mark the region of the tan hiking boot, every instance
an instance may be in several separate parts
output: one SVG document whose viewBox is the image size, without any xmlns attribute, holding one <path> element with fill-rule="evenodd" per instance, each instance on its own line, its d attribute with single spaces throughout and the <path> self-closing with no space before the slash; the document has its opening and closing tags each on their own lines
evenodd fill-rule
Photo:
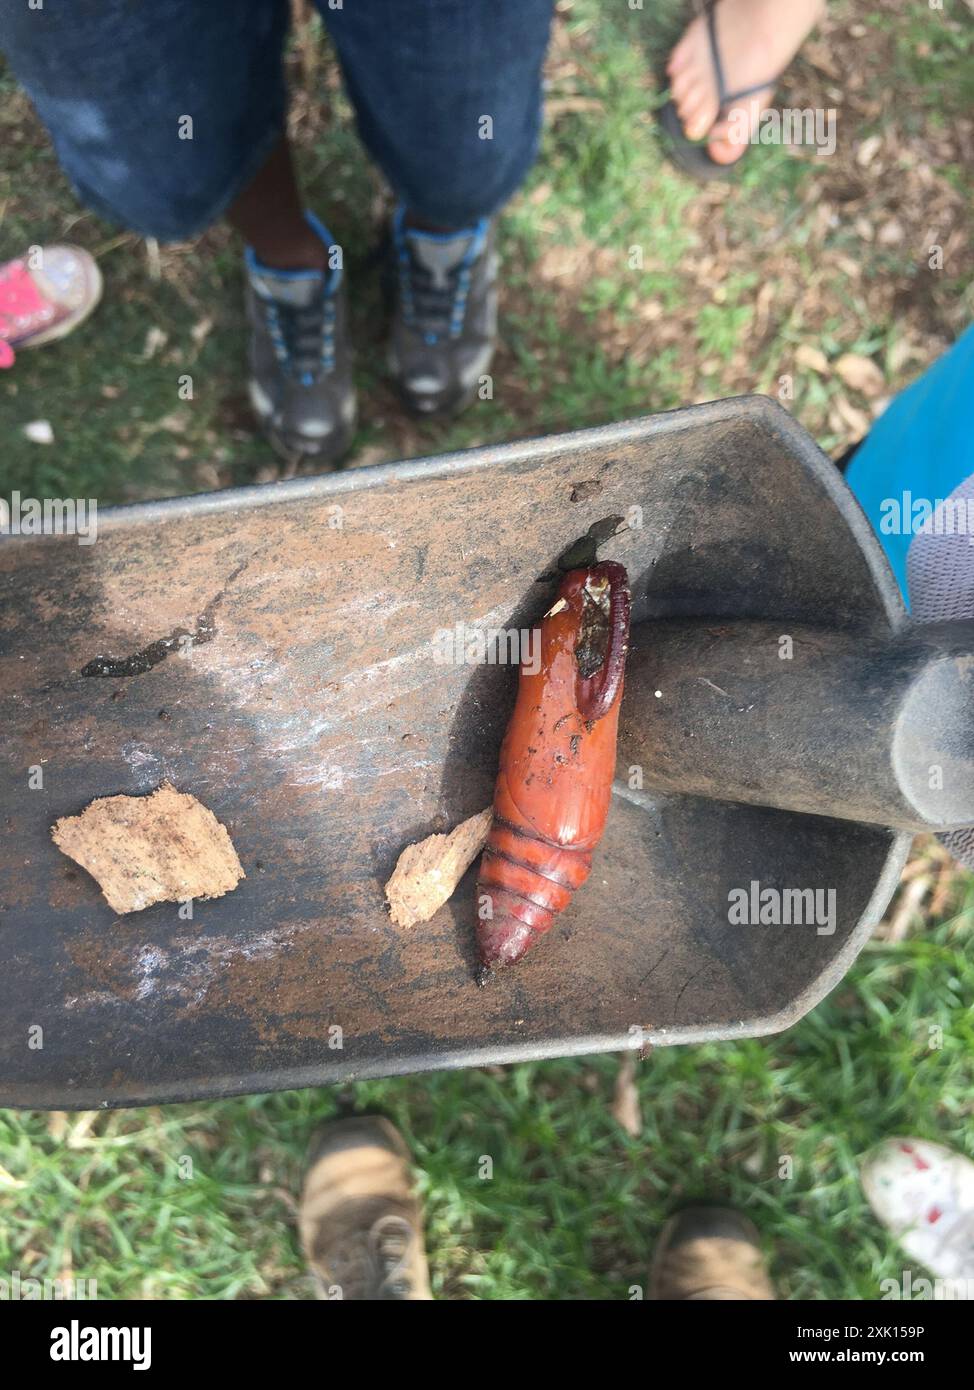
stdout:
<svg viewBox="0 0 974 1390">
<path fill-rule="evenodd" d="M 723 1207 L 689 1207 L 676 1214 L 665 1225 L 657 1247 L 650 1283 L 650 1297 L 659 1300 L 774 1300 L 775 1296 L 767 1274 L 757 1231 L 751 1222 L 735 1211 Z"/>
<path fill-rule="evenodd" d="M 364 1116 L 334 1122 L 324 1127 L 306 1176 L 299 1213 L 299 1229 L 303 1250 L 317 1282 L 319 1295 L 323 1299 L 387 1300 L 430 1300 L 431 1295 L 419 1204 L 413 1192 L 405 1143 L 390 1122 L 380 1117 Z"/>
</svg>

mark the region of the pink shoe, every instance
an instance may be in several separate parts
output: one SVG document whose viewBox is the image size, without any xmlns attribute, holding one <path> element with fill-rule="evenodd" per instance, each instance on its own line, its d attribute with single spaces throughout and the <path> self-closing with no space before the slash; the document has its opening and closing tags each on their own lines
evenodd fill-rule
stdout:
<svg viewBox="0 0 974 1390">
<path fill-rule="evenodd" d="M 96 262 L 87 251 L 69 244 L 33 248 L 27 255 L 0 265 L 0 368 L 11 367 L 14 361 L 14 348 L 36 346 L 65 337 L 96 308 L 102 293 L 102 278 Z"/>
</svg>

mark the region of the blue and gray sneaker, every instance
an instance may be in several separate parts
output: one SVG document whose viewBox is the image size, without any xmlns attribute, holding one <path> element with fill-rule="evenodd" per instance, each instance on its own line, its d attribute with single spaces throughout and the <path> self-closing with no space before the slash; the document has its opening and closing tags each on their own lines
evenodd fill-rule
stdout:
<svg viewBox="0 0 974 1390">
<path fill-rule="evenodd" d="M 495 349 L 497 334 L 497 260 L 492 224 L 485 218 L 473 228 L 439 235 L 405 226 L 402 206 L 393 217 L 392 233 L 394 309 L 388 364 L 408 409 L 423 416 L 453 415 L 470 402 L 485 383 Z"/>
<path fill-rule="evenodd" d="M 248 318 L 251 329 L 249 394 L 256 414 L 274 449 L 290 461 L 305 456 L 322 465 L 334 464 L 350 445 L 356 424 L 356 399 L 352 381 L 343 269 L 283 271 L 261 265 L 250 247 L 246 252 Z M 334 245 L 325 227 L 309 212 L 307 220 L 326 245 Z"/>
</svg>

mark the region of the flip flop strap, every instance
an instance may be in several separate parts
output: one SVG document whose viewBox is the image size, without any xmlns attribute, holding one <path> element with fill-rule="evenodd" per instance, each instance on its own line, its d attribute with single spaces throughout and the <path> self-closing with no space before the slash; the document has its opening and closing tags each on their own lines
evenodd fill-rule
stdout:
<svg viewBox="0 0 974 1390">
<path fill-rule="evenodd" d="M 716 10 L 717 0 L 709 0 L 706 11 L 708 36 L 718 92 L 718 111 L 723 114 L 725 108 L 743 99 L 775 86 L 780 79 L 780 74 L 768 81 L 756 84 L 732 93 L 727 92 L 724 77 L 723 64 L 721 59 L 716 29 Z"/>
</svg>

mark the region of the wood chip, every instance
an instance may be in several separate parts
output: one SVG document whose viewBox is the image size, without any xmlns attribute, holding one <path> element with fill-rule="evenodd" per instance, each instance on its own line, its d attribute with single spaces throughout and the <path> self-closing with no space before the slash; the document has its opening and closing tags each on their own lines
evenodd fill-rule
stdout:
<svg viewBox="0 0 974 1390">
<path fill-rule="evenodd" d="M 485 845 L 491 824 L 492 808 L 488 808 L 464 821 L 448 834 L 434 834 L 421 841 L 406 847 L 399 856 L 396 867 L 385 888 L 391 918 L 398 926 L 407 927 L 429 920 L 450 897 L 467 869 Z"/>
<path fill-rule="evenodd" d="M 244 873 L 225 826 L 192 795 L 179 792 L 167 781 L 149 796 L 121 795 L 94 800 L 79 816 L 58 819 L 51 832 L 56 845 L 95 878 L 115 913 L 135 912 L 161 901 L 178 901 L 221 896 L 234 889 Z"/>
</svg>

